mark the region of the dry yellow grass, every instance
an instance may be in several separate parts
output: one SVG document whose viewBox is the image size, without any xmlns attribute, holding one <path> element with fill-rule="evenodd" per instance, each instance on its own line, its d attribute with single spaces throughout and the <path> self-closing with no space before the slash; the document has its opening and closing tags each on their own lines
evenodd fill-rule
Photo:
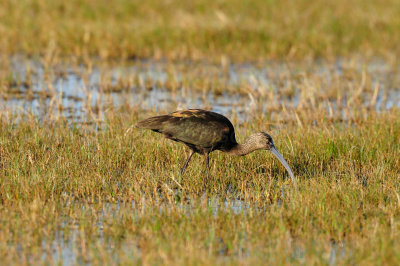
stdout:
<svg viewBox="0 0 400 266">
<path fill-rule="evenodd" d="M 184 159 L 184 149 L 181 145 L 161 139 L 158 134 L 128 129 L 142 116 L 131 108 L 107 113 L 107 122 L 101 131 L 68 125 L 61 121 L 43 124 L 26 118 L 16 123 L 1 118 L 0 139 L 0 255 L 2 262 L 80 262 L 196 264 L 223 263 L 329 263 L 332 259 L 337 263 L 397 263 L 399 258 L 399 177 L 400 127 L 398 111 L 394 110 L 381 114 L 370 112 L 367 116 L 355 114 L 351 123 L 344 123 L 339 120 L 326 120 L 327 113 L 297 111 L 304 127 L 299 127 L 295 121 L 270 130 L 278 147 L 286 157 L 298 179 L 297 190 L 285 178 L 286 172 L 276 160 L 263 151 L 240 158 L 229 157 L 221 153 L 213 153 L 211 166 L 212 180 L 205 181 L 204 164 L 198 157 L 194 159 L 183 179 L 179 177 L 179 167 Z M 238 128 L 239 139 L 272 121 L 259 118 L 243 124 Z M 229 204 L 240 204 L 237 208 L 231 208 Z M 71 252 L 67 257 L 63 252 Z"/>
<path fill-rule="evenodd" d="M 49 58 L 60 55 L 71 56 L 85 59 L 92 55 L 108 58 L 151 57 L 159 58 L 164 57 L 175 59 L 184 58 L 218 60 L 225 59 L 242 61 L 270 58 L 297 58 L 320 57 L 331 58 L 338 55 L 359 54 L 365 57 L 378 56 L 392 57 L 399 54 L 400 35 L 398 29 L 400 25 L 400 3 L 395 0 L 385 1 L 384 5 L 379 1 L 347 0 L 283 1 L 211 1 L 199 0 L 187 2 L 177 1 L 131 1 L 121 0 L 113 1 L 112 5 L 106 1 L 88 1 L 76 0 L 64 2 L 47 0 L 23 0 L 19 1 L 5 0 L 0 7 L 0 32 L 2 37 L 0 48 L 3 54 L 18 53 L 30 54 L 36 56 L 40 54 Z"/>
</svg>

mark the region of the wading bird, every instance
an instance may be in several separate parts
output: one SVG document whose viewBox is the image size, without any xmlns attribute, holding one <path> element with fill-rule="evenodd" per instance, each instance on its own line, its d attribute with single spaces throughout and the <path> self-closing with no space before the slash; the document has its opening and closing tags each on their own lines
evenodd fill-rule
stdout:
<svg viewBox="0 0 400 266">
<path fill-rule="evenodd" d="M 181 174 L 183 174 L 193 154 L 198 153 L 206 156 L 206 168 L 208 177 L 210 176 L 209 171 L 209 153 L 215 150 L 219 150 L 232 155 L 241 156 L 248 154 L 256 150 L 264 149 L 272 152 L 287 170 L 294 183 L 295 181 L 294 176 L 289 166 L 283 157 L 276 148 L 270 135 L 263 132 L 253 134 L 249 137 L 241 144 L 237 143 L 233 126 L 229 119 L 222 115 L 214 112 L 198 109 L 191 109 L 187 110 L 177 111 L 167 115 L 155 116 L 141 121 L 135 126 L 139 128 L 150 129 L 156 132 L 161 133 L 167 138 L 184 144 L 190 148 L 190 153 L 186 161 L 181 169 Z"/>
</svg>

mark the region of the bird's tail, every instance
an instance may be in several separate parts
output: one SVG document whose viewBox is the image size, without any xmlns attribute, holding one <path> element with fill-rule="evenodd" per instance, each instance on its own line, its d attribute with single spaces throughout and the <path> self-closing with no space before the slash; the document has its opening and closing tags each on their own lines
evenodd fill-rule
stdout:
<svg viewBox="0 0 400 266">
<path fill-rule="evenodd" d="M 155 130 L 159 130 L 162 129 L 163 123 L 167 121 L 172 117 L 168 115 L 162 115 L 164 116 L 159 116 L 151 117 L 147 119 L 140 121 L 136 124 L 136 127 L 139 128 Z"/>
</svg>

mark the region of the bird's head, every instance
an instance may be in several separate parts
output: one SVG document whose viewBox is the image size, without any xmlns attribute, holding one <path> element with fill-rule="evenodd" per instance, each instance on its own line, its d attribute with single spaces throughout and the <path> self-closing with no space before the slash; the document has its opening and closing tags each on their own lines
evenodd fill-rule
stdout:
<svg viewBox="0 0 400 266">
<path fill-rule="evenodd" d="M 253 143 L 254 147 L 255 145 L 257 149 L 262 149 L 269 150 L 282 164 L 285 167 L 293 181 L 295 181 L 293 173 L 288 164 L 281 154 L 276 148 L 273 141 L 272 137 L 268 134 L 264 132 L 260 132 L 254 134 L 250 136 L 249 141 Z"/>
<path fill-rule="evenodd" d="M 268 134 L 264 132 L 258 132 L 260 133 L 256 133 L 250 136 L 249 141 L 253 143 L 257 148 L 257 149 L 261 149 L 270 150 L 275 147 L 271 136 Z"/>
</svg>

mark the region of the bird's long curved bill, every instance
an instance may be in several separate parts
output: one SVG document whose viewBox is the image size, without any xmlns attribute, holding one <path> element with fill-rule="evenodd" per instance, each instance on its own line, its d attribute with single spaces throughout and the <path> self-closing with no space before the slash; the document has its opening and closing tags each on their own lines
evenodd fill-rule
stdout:
<svg viewBox="0 0 400 266">
<path fill-rule="evenodd" d="M 272 154 L 274 154 L 277 158 L 282 164 L 285 167 L 289 174 L 293 182 L 295 182 L 294 174 L 293 173 L 288 164 L 279 151 L 274 147 L 273 146 L 270 150 Z"/>
</svg>

